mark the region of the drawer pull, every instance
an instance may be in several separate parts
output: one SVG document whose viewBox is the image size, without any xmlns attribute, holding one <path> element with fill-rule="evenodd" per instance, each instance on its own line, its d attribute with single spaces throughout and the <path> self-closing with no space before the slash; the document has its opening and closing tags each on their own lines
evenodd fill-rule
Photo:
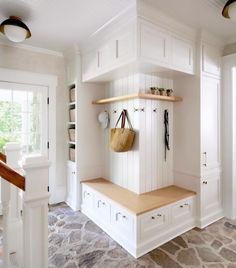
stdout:
<svg viewBox="0 0 236 268">
<path fill-rule="evenodd" d="M 122 216 L 124 220 L 125 219 L 128 218 L 124 215 Z"/>
<path fill-rule="evenodd" d="M 189 206 L 189 204 L 187 203 L 185 203 L 184 206 Z"/>
<path fill-rule="evenodd" d="M 181 205 L 180 204 L 180 208 L 183 208 L 185 206 Z"/>
<path fill-rule="evenodd" d="M 153 216 L 150 218 L 153 220 L 155 220 L 155 217 Z"/>
<path fill-rule="evenodd" d="M 162 214 L 157 214 L 157 217 L 162 217 Z"/>
<path fill-rule="evenodd" d="M 209 183 L 207 181 L 203 181 L 203 184 L 207 185 Z"/>
</svg>

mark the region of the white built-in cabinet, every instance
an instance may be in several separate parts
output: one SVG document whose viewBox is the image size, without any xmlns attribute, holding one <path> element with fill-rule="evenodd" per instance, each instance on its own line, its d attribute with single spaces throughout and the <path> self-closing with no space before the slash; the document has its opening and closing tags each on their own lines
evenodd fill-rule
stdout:
<svg viewBox="0 0 236 268">
<path fill-rule="evenodd" d="M 222 190 L 221 167 L 221 93 L 220 64 L 221 60 L 220 53 L 220 49 L 210 45 L 202 44 L 202 59 L 201 82 L 201 92 L 200 90 L 201 98 L 200 105 L 201 119 L 201 144 L 200 171 L 201 175 L 200 190 L 200 226 L 203 227 L 218 219 L 223 216 L 222 207 Z"/>
<path fill-rule="evenodd" d="M 201 97 L 201 145 L 202 157 L 201 166 L 203 173 L 211 170 L 220 167 L 220 163 L 221 159 L 220 154 L 220 119 L 221 115 L 220 110 L 220 82 L 219 78 L 212 77 L 203 75 L 202 78 L 202 83 L 201 88 L 202 86 Z"/>
<path fill-rule="evenodd" d="M 116 31 L 111 38 L 103 42 L 96 48 L 91 49 L 90 51 L 83 53 L 82 78 L 84 82 L 90 81 L 100 81 L 102 75 L 105 75 L 104 81 L 112 80 L 113 75 L 107 75 L 111 72 L 117 70 L 121 67 L 131 66 L 127 69 L 137 70 L 145 68 L 148 70 L 152 67 L 152 70 L 158 70 L 162 68 L 174 70 L 190 74 L 194 74 L 195 54 L 195 45 L 193 40 L 185 37 L 178 36 L 170 31 L 160 26 L 155 25 L 154 23 L 148 22 L 143 19 L 138 19 L 138 20 L 127 25 Z"/>
<path fill-rule="evenodd" d="M 82 183 L 82 212 L 86 214 L 91 219 L 121 245 L 132 255 L 137 258 L 166 242 L 176 236 L 194 227 L 195 227 L 196 207 L 196 200 L 195 196 L 189 197 L 162 207 L 139 215 L 137 215 L 133 212 L 128 210 L 123 206 L 115 202 L 111 199 L 97 191 L 93 188 L 87 185 Z"/>
</svg>

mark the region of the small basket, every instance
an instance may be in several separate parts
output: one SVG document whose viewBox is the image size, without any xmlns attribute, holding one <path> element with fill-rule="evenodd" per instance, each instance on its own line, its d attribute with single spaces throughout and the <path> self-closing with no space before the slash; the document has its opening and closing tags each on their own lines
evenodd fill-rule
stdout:
<svg viewBox="0 0 236 268">
<path fill-rule="evenodd" d="M 73 128 L 69 128 L 71 129 L 68 129 L 69 136 L 69 140 L 73 142 L 75 142 L 75 129 Z"/>
<path fill-rule="evenodd" d="M 75 122 L 75 109 L 70 109 L 69 112 L 70 118 L 70 122 Z"/>
<path fill-rule="evenodd" d="M 73 148 L 69 148 L 69 160 L 75 162 L 75 149 Z"/>
<path fill-rule="evenodd" d="M 76 87 L 72 88 L 69 90 L 70 94 L 69 92 L 70 96 L 70 102 L 75 102 L 75 88 Z"/>
</svg>

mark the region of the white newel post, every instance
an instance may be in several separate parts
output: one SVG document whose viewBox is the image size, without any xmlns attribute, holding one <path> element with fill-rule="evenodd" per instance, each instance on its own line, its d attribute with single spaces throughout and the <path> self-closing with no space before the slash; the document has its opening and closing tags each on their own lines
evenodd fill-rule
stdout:
<svg viewBox="0 0 236 268">
<path fill-rule="evenodd" d="M 3 267 L 8 268 L 10 267 L 10 263 L 9 256 L 10 253 L 9 248 L 9 205 L 11 196 L 10 191 L 10 184 L 6 181 L 2 179 L 1 182 L 1 201 L 2 205 L 3 221 L 3 253 L 2 251 L 3 257 Z M 1 264 L 0 266 L 1 268 Z"/>
<path fill-rule="evenodd" d="M 25 191 L 23 195 L 23 240 L 24 262 L 24 268 L 48 268 L 48 205 L 50 193 L 49 195 L 48 191 L 49 169 L 50 163 L 46 157 L 40 156 L 34 156 L 23 159 L 22 163 L 22 167 L 25 172 L 26 185 L 25 186 Z"/>
<path fill-rule="evenodd" d="M 16 253 L 19 260 L 21 258 L 22 238 L 21 234 L 22 226 L 22 222 L 20 216 L 19 193 L 19 189 L 5 180 L 1 180 L 1 193 L 2 199 L 3 221 L 3 246 L 4 256 L 3 258 L 5 267 L 8 267 L 10 265 L 9 260 L 9 254 Z M 17 171 L 19 171 L 20 168 L 18 163 L 21 158 L 21 146 L 17 143 L 7 143 L 5 147 L 6 160 L 8 166 Z"/>
</svg>

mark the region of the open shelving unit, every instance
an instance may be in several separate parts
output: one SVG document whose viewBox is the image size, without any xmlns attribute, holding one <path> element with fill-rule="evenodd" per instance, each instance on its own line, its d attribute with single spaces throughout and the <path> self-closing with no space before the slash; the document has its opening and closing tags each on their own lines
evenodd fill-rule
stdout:
<svg viewBox="0 0 236 268">
<path fill-rule="evenodd" d="M 75 134 L 76 130 L 76 96 L 75 89 L 76 91 L 76 86 L 75 84 L 71 84 L 68 88 L 69 92 L 68 115 L 69 117 L 68 124 L 68 147 L 69 161 L 75 162 L 75 158 L 76 140 Z M 71 133 L 72 131 L 73 133 L 73 134 Z M 73 112 L 73 117 L 72 115 Z"/>
<path fill-rule="evenodd" d="M 180 102 L 184 100 L 180 97 L 176 96 L 167 96 L 157 95 L 145 93 L 135 93 L 133 94 L 132 94 L 120 96 L 110 98 L 100 99 L 92 102 L 92 104 L 97 104 L 99 105 L 112 103 L 116 102 L 129 100 L 134 99 L 146 99 L 163 101 L 176 102 Z"/>
</svg>

